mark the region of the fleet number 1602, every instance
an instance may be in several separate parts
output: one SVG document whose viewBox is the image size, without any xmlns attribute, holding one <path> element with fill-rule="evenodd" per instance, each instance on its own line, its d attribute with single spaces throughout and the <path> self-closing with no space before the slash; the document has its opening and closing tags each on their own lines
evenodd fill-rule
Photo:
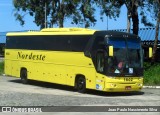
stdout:
<svg viewBox="0 0 160 115">
<path fill-rule="evenodd" d="M 124 81 L 133 81 L 133 78 L 124 78 Z"/>
</svg>

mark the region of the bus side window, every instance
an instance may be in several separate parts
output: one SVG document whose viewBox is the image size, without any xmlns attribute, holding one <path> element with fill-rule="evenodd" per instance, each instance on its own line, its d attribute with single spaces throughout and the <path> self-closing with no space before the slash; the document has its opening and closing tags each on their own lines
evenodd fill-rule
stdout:
<svg viewBox="0 0 160 115">
<path fill-rule="evenodd" d="M 96 58 L 96 64 L 97 68 L 96 66 L 98 72 L 103 73 L 104 71 L 104 64 L 105 64 L 104 60 L 104 56 L 103 52 L 98 52 Z"/>
</svg>

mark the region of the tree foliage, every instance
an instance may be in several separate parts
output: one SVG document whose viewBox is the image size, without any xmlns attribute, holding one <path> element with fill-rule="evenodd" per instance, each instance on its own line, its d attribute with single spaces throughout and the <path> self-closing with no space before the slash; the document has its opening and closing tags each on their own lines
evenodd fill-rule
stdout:
<svg viewBox="0 0 160 115">
<path fill-rule="evenodd" d="M 51 27 L 55 24 L 56 24 L 60 27 L 63 27 L 65 19 L 69 18 L 72 20 L 72 24 L 79 24 L 84 23 L 86 28 L 90 26 L 96 22 L 94 15 L 95 8 L 92 5 L 92 1 L 90 0 L 13 0 L 13 2 L 15 9 L 15 14 L 16 20 L 20 21 L 20 24 L 23 25 L 25 24 L 24 17 L 29 14 L 29 15 L 34 17 L 34 22 L 43 29 L 45 26 L 45 4 L 47 8 L 46 13 L 46 14 L 48 18 L 47 21 L 48 23 L 46 24 L 50 27 Z"/>
<path fill-rule="evenodd" d="M 116 20 L 119 16 L 120 12 L 120 7 L 121 9 L 122 4 L 119 3 L 121 2 L 114 0 L 94 0 L 94 1 L 96 5 L 100 10 L 100 18 L 103 22 L 104 19 L 103 18 L 104 15 L 110 18 L 111 20 L 112 18 Z"/>
<path fill-rule="evenodd" d="M 155 34 L 156 32 L 155 37 L 153 49 L 152 63 L 156 62 L 155 61 L 156 54 L 158 42 L 158 36 L 160 36 L 159 34 L 160 26 L 160 0 L 148 0 L 148 1 L 152 6 L 153 9 L 151 13 L 152 13 L 153 17 L 156 21 L 156 30 Z"/>
<path fill-rule="evenodd" d="M 141 22 L 146 26 L 153 26 L 153 24 L 147 19 L 148 13 L 147 15 L 146 10 L 149 14 L 151 9 L 148 7 L 149 5 L 147 0 L 94 0 L 98 3 L 101 10 L 101 15 L 102 15 L 106 14 L 105 15 L 115 19 L 119 17 L 120 12 L 120 8 L 124 5 L 126 6 L 127 10 L 128 21 L 127 28 L 129 32 L 130 28 L 130 24 L 131 24 L 130 20 L 132 19 L 133 29 L 133 33 L 137 35 L 138 35 L 139 25 L 139 13 L 141 16 Z M 141 12 L 138 12 L 139 11 Z"/>
<path fill-rule="evenodd" d="M 148 18 L 151 13 L 150 11 L 153 9 L 150 4 L 147 0 L 123 0 L 125 5 L 126 6 L 128 11 L 128 16 L 130 20 L 131 17 L 133 24 L 133 33 L 137 35 L 138 35 L 139 25 L 139 19 L 140 21 L 139 17 L 139 13 L 141 17 L 141 23 L 142 23 L 146 26 L 150 27 L 154 26 L 153 23 L 148 20 Z"/>
<path fill-rule="evenodd" d="M 95 12 L 99 7 L 100 13 L 100 18 L 103 22 L 103 16 L 105 15 L 110 18 L 112 18 L 116 20 L 119 16 L 120 14 L 120 10 L 123 5 L 125 5 L 127 9 L 128 20 L 129 22 L 131 18 L 132 19 L 133 29 L 133 33 L 138 35 L 139 25 L 139 13 L 141 16 L 141 22 L 146 26 L 153 26 L 153 25 L 147 18 L 148 14 L 151 14 L 154 18 L 157 13 L 156 9 L 154 4 L 156 0 L 13 0 L 13 2 L 15 9 L 15 14 L 16 20 L 20 21 L 20 24 L 23 25 L 25 24 L 25 16 L 29 14 L 30 16 L 34 17 L 34 22 L 43 29 L 45 26 L 45 3 L 47 7 L 46 13 L 48 18 L 47 23 L 48 27 L 52 27 L 54 25 L 58 25 L 59 27 L 63 27 L 66 19 L 70 19 L 72 24 L 81 24 L 85 26 L 83 27 L 88 27 L 94 25 L 96 21 L 95 14 L 94 16 Z M 130 30 L 130 21 L 128 24 L 128 30 Z M 153 12 L 155 13 L 150 13 Z"/>
<path fill-rule="evenodd" d="M 138 7 L 138 0 L 118 0 L 120 1 L 116 0 L 96 0 L 101 7 L 102 11 L 101 10 L 102 14 L 101 12 L 102 15 L 105 14 L 111 18 L 111 17 L 115 18 L 119 17 L 120 12 L 120 8 L 124 5 L 126 5 L 128 12 L 128 14 L 131 16 L 128 18 L 132 18 L 133 24 L 133 33 L 138 35 L 138 29 L 139 25 L 137 24 L 139 24 L 138 13 L 137 11 Z"/>
</svg>

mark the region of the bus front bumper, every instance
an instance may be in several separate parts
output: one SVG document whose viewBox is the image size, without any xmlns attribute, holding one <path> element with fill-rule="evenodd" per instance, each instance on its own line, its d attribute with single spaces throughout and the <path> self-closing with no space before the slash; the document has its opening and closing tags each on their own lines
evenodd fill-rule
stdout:
<svg viewBox="0 0 160 115">
<path fill-rule="evenodd" d="M 104 91 L 109 92 L 128 92 L 135 91 L 139 91 L 143 88 L 143 84 L 141 83 L 127 83 L 129 84 L 123 83 L 106 83 L 104 89 Z"/>
</svg>

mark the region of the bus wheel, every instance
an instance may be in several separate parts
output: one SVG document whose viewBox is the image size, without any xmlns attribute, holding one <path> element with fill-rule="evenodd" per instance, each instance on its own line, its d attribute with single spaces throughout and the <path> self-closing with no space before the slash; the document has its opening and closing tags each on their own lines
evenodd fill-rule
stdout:
<svg viewBox="0 0 160 115">
<path fill-rule="evenodd" d="M 27 70 L 26 69 L 22 69 L 20 74 L 21 80 L 23 84 L 27 84 L 28 81 L 27 76 Z"/>
<path fill-rule="evenodd" d="M 84 77 L 79 77 L 77 80 L 77 85 L 76 83 L 78 92 L 83 93 L 85 93 L 86 89 L 86 81 Z"/>
</svg>

